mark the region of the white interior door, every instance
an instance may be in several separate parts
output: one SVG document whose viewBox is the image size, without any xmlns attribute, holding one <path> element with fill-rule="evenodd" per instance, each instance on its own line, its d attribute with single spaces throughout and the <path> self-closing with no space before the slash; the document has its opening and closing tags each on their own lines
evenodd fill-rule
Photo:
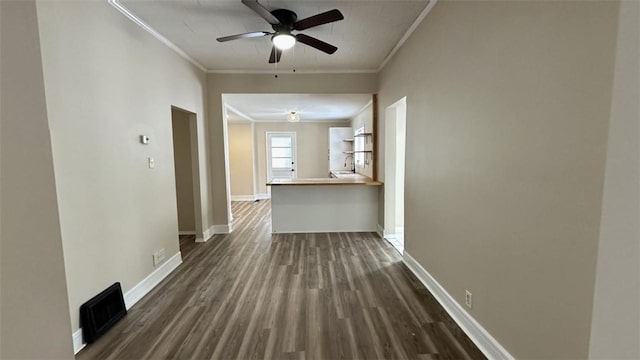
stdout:
<svg viewBox="0 0 640 360">
<path fill-rule="evenodd" d="M 294 179 L 297 177 L 296 150 L 296 132 L 267 132 L 267 177 L 267 181 L 271 181 L 275 179 Z"/>
</svg>

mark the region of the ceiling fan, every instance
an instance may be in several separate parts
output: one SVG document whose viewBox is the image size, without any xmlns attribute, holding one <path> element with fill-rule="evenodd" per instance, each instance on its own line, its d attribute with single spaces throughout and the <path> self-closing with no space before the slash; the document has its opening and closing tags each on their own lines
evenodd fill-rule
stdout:
<svg viewBox="0 0 640 360">
<path fill-rule="evenodd" d="M 278 9 L 270 11 L 255 0 L 242 0 L 241 2 L 259 15 L 269 23 L 275 32 L 258 31 L 228 36 L 217 38 L 217 41 L 222 42 L 244 38 L 251 38 L 268 36 L 272 36 L 272 48 L 269 63 L 277 63 L 281 61 L 282 51 L 293 47 L 297 41 L 329 54 L 334 54 L 338 48 L 314 37 L 299 33 L 294 35 L 291 31 L 298 31 L 345 19 L 340 11 L 335 9 L 318 14 L 301 20 L 297 20 L 297 13 L 286 9 Z"/>
</svg>

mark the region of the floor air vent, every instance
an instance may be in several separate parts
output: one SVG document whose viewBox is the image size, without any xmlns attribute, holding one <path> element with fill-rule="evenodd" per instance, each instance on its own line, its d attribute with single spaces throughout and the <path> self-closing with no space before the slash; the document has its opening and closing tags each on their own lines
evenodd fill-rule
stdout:
<svg viewBox="0 0 640 360">
<path fill-rule="evenodd" d="M 104 334 L 116 323 L 127 314 L 120 283 L 117 282 L 88 301 L 80 307 L 80 317 L 84 341 L 90 344 Z"/>
</svg>

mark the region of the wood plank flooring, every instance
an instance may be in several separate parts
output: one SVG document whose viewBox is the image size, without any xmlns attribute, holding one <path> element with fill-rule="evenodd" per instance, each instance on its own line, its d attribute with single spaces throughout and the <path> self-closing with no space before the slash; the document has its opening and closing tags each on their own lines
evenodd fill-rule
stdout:
<svg viewBox="0 0 640 360">
<path fill-rule="evenodd" d="M 98 341 L 88 346 L 77 355 L 77 359 L 394 359 L 485 359 L 483 355 L 454 323 L 434 299 L 402 264 L 400 255 L 375 233 L 270 234 L 270 201 L 233 203 L 234 233 L 227 235 L 216 235 L 206 243 L 195 244 L 183 238 L 183 264 L 129 311 L 128 315 Z"/>
</svg>

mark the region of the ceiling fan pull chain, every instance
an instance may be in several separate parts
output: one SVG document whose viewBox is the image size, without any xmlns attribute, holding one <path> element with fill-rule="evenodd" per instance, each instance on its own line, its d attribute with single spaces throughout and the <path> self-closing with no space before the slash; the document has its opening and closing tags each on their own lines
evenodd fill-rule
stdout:
<svg viewBox="0 0 640 360">
<path fill-rule="evenodd" d="M 295 60 L 296 48 L 295 45 L 292 49 L 293 54 L 292 55 L 292 68 L 294 74 L 296 70 L 295 69 Z"/>
<path fill-rule="evenodd" d="M 275 78 L 278 78 L 278 61 L 276 61 L 275 63 L 274 61 L 275 69 Z"/>
</svg>

